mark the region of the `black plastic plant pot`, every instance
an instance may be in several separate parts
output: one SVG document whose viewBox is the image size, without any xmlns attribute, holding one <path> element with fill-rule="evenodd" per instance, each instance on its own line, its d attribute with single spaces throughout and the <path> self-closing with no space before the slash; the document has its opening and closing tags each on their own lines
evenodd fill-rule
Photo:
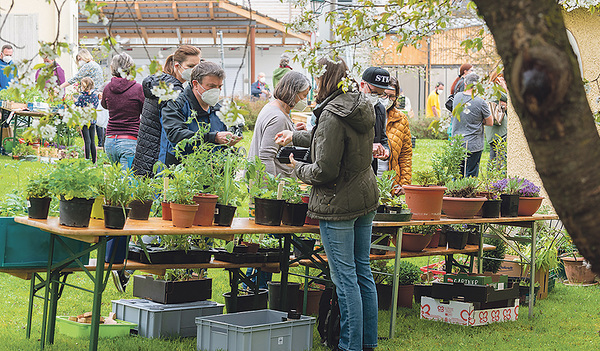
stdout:
<svg viewBox="0 0 600 351">
<path fill-rule="evenodd" d="M 255 197 L 255 223 L 260 225 L 275 226 L 280 226 L 282 220 L 284 200 L 267 199 Z"/>
<path fill-rule="evenodd" d="M 501 217 L 518 217 L 519 198 L 519 194 L 515 195 L 501 194 L 501 200 L 502 198 L 501 207 Z"/>
<path fill-rule="evenodd" d="M 130 236 L 114 236 L 109 238 L 106 249 L 105 258 L 105 262 L 110 262 L 111 257 L 114 253 L 113 264 L 122 264 L 124 261 L 127 254 L 129 241 L 130 241 Z"/>
<path fill-rule="evenodd" d="M 265 309 L 267 308 L 268 294 L 268 289 L 259 289 L 259 293 L 255 294 L 251 292 L 245 295 L 237 295 L 237 306 L 234 306 L 233 299 L 230 292 L 225 293 L 222 295 L 225 299 L 225 306 L 227 310 L 227 313 L 232 313 Z"/>
<path fill-rule="evenodd" d="M 288 282 L 287 291 L 287 308 L 284 308 L 281 303 L 281 282 L 271 281 L 268 284 L 268 295 L 269 309 L 281 311 L 288 312 L 292 310 L 301 311 L 301 303 L 303 295 L 300 289 L 300 283 L 294 282 Z"/>
<path fill-rule="evenodd" d="M 172 263 L 177 264 L 192 263 L 190 264 L 205 263 L 209 263 L 213 252 L 209 250 L 201 250 L 192 248 L 188 250 L 167 250 L 161 247 L 152 247 L 146 246 L 147 256 L 140 247 L 140 262 L 147 264 L 168 264 Z M 130 250 L 130 256 L 131 254 L 131 248 Z"/>
<path fill-rule="evenodd" d="M 386 205 L 382 204 L 380 205 L 379 205 L 376 212 L 379 213 L 386 213 Z"/>
<path fill-rule="evenodd" d="M 302 203 L 291 203 L 285 202 L 283 207 L 283 211 L 282 222 L 284 225 L 297 226 L 303 226 L 305 222 L 308 209 L 308 204 Z"/>
<path fill-rule="evenodd" d="M 52 199 L 49 197 L 42 198 L 28 198 L 28 217 L 32 219 L 47 219 L 49 211 L 50 205 Z"/>
<path fill-rule="evenodd" d="M 449 248 L 458 249 L 464 249 L 467 243 L 469 232 L 466 232 L 454 230 L 449 230 L 446 232 L 446 236 L 447 244 Z"/>
<path fill-rule="evenodd" d="M 130 208 L 124 208 L 120 206 L 115 206 L 103 205 L 104 215 L 104 219 L 105 227 L 111 229 L 123 229 L 128 215 L 130 211 Z"/>
<path fill-rule="evenodd" d="M 71 227 L 88 227 L 90 219 L 94 199 L 76 198 L 66 200 L 61 197 L 59 204 L 59 224 Z"/>
<path fill-rule="evenodd" d="M 135 275 L 133 282 L 133 296 L 151 300 L 163 304 L 170 304 L 183 303 L 208 300 L 212 297 L 212 278 L 200 279 L 194 279 L 183 281 L 169 281 L 154 279 L 150 276 L 141 276 Z M 177 318 L 177 323 L 181 322 Z"/>
<path fill-rule="evenodd" d="M 298 258 L 302 257 L 306 258 L 310 257 L 310 253 L 314 250 L 314 246 L 316 242 L 316 239 L 312 238 L 299 238 L 299 240 L 303 247 L 304 253 L 304 255 L 302 250 L 294 245 L 293 251 L 294 255 Z"/>
<path fill-rule="evenodd" d="M 148 220 L 151 209 L 153 202 L 152 200 L 147 200 L 143 202 L 138 200 L 134 200 L 128 205 L 131 209 L 128 218 L 136 220 Z"/>
<path fill-rule="evenodd" d="M 221 226 L 231 226 L 237 207 L 223 204 L 217 203 L 214 218 L 214 224 Z"/>
<path fill-rule="evenodd" d="M 502 201 L 500 200 L 493 200 L 489 199 L 483 203 L 482 210 L 482 218 L 498 218 L 500 215 L 501 205 Z"/>
</svg>

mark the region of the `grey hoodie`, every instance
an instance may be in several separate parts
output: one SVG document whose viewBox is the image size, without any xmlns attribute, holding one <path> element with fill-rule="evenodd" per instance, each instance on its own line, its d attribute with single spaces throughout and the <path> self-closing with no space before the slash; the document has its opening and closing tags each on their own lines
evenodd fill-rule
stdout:
<svg viewBox="0 0 600 351">
<path fill-rule="evenodd" d="M 314 112 L 318 122 L 311 132 L 297 130 L 293 135 L 294 146 L 311 146 L 311 156 L 314 162 L 310 164 L 299 162 L 294 169 L 297 177 L 312 187 L 309 204 L 309 215 L 313 218 L 332 221 L 349 220 L 366 214 L 377 209 L 379 194 L 374 173 L 371 167 L 374 132 L 375 116 L 373 107 L 360 92 L 344 93 L 339 89 L 325 100 Z"/>
</svg>

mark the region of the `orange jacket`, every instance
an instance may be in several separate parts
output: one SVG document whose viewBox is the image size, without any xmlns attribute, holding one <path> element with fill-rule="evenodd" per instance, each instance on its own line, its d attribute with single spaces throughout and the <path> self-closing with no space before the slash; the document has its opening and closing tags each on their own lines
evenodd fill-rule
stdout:
<svg viewBox="0 0 600 351">
<path fill-rule="evenodd" d="M 389 160 L 389 170 L 396 170 L 396 176 L 394 181 L 394 185 L 405 185 L 411 183 L 412 173 L 412 149 L 411 136 L 408 119 L 405 114 L 395 108 L 391 108 L 387 113 L 388 119 L 386 129 L 391 154 Z"/>
</svg>

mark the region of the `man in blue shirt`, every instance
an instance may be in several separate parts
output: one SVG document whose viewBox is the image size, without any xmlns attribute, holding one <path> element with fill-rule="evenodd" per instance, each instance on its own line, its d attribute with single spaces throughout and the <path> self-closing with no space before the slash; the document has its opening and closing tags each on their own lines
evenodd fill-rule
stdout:
<svg viewBox="0 0 600 351">
<path fill-rule="evenodd" d="M 5 72 L 4 73 L 5 68 L 10 66 L 15 67 L 12 56 L 13 56 L 13 47 L 8 44 L 2 46 L 0 54 L 0 91 L 8 88 L 10 82 L 14 79 L 14 75 L 16 72 L 16 70 L 10 72 L 7 76 Z"/>
</svg>

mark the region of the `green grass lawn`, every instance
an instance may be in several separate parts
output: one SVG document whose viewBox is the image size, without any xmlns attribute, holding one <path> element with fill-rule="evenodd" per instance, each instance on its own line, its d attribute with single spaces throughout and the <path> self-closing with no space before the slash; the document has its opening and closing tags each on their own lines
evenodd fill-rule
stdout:
<svg viewBox="0 0 600 351">
<path fill-rule="evenodd" d="M 396 336 L 393 340 L 380 340 L 378 350 L 478 350 L 482 349 L 509 350 L 600 350 L 600 307 L 598 300 L 600 293 L 597 286 L 587 287 L 573 287 L 558 283 L 547 299 L 538 301 L 534 309 L 534 319 L 528 319 L 528 308 L 521 305 L 518 321 L 478 327 L 465 327 L 419 319 L 420 306 L 414 305 L 412 309 L 401 308 L 398 312 Z M 43 301 L 37 298 L 34 304 L 32 339 L 25 339 L 25 331 L 29 282 L 6 274 L 0 274 L 0 350 L 38 350 Z M 147 339 L 139 337 L 124 337 L 111 339 L 100 339 L 99 350 L 195 350 L 196 338 L 170 339 Z M 0 189 L 0 199 L 4 199 L 7 193 L 22 186 L 27 174 L 46 171 L 46 165 L 35 162 L 18 162 L 6 157 L 0 157 L 0 179 L 3 185 Z M 92 307 L 92 295 L 76 289 L 66 288 L 58 306 L 58 315 L 72 315 L 90 311 Z M 438 149 L 441 141 L 427 140 L 418 140 L 414 152 L 413 170 L 422 169 L 430 163 L 429 156 Z M 213 300 L 223 303 L 222 293 L 229 291 L 228 276 L 224 270 L 209 270 L 209 276 L 213 278 Z M 46 348 L 50 350 L 87 350 L 89 342 L 85 339 L 74 339 L 56 333 L 55 345 Z M 103 297 L 102 314 L 107 316 L 111 309 L 111 300 L 133 298 L 131 285 L 125 293 L 119 293 L 110 280 Z M 390 315 L 385 311 L 380 311 L 378 336 L 384 337 L 388 335 Z M 91 283 L 84 273 L 70 275 L 68 282 L 91 289 Z M 409 259 L 419 267 L 434 262 L 438 257 Z M 314 330 L 313 350 L 327 350 L 319 344 L 318 333 Z M 249 145 L 251 136 L 247 133 L 243 144 Z M 481 158 L 489 157 L 485 153 Z"/>
</svg>

